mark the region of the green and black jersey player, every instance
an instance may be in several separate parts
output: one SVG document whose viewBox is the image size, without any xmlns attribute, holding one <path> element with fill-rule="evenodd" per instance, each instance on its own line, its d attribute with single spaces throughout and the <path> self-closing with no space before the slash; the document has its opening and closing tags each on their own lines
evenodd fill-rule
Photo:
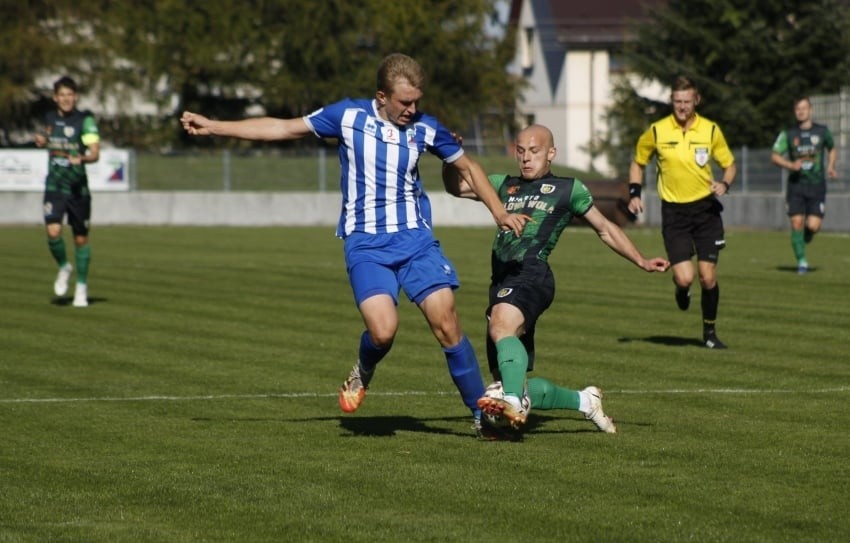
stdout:
<svg viewBox="0 0 850 543">
<path fill-rule="evenodd" d="M 781 131 L 777 137 L 772 148 L 771 162 L 779 166 L 789 170 L 786 197 L 787 212 L 791 227 L 791 244 L 797 263 L 799 273 L 804 274 L 808 271 L 808 262 L 806 256 L 806 245 L 820 229 L 825 212 L 826 186 L 827 176 L 831 179 L 837 178 L 836 163 L 837 153 L 831 133 L 827 126 L 812 122 L 812 104 L 806 96 L 794 100 L 794 112 L 797 123 L 794 127 Z"/>
<path fill-rule="evenodd" d="M 529 407 L 523 399 L 527 372 L 533 368 L 534 330 L 538 318 L 552 303 L 555 293 L 555 280 L 547 259 L 573 217 L 583 217 L 606 245 L 647 272 L 664 272 L 670 264 L 663 258 L 645 258 L 621 229 L 609 220 L 594 206 L 591 194 L 579 179 L 554 176 L 549 168 L 556 152 L 551 131 L 542 125 L 533 125 L 519 132 L 516 143 L 516 159 L 520 168 L 520 176 L 491 175 L 490 179 L 508 212 L 524 214 L 530 219 L 519 236 L 507 231 L 498 231 L 492 247 L 490 296 L 488 308 L 488 360 L 493 377 L 502 382 L 504 398 L 483 397 L 478 403 L 487 414 L 502 416 L 517 430 L 525 424 Z M 534 378 L 527 382 L 531 407 L 538 409 L 570 409 L 582 411 L 600 430 L 611 433 L 616 431 L 613 421 L 603 413 L 600 390 L 594 385 L 579 391 L 556 386 L 546 379 Z M 448 192 L 460 197 L 475 198 L 465 183 L 444 167 L 444 182 Z"/>
<path fill-rule="evenodd" d="M 88 238 L 91 209 L 91 199 L 85 165 L 98 161 L 100 140 L 97 126 L 92 113 L 77 110 L 77 86 L 74 80 L 66 76 L 54 82 L 54 98 L 57 108 L 46 115 L 44 132 L 35 135 L 36 145 L 47 149 L 49 162 L 44 194 L 43 207 L 49 250 L 60 268 L 53 288 L 57 296 L 64 296 L 67 291 L 69 279 L 73 268 L 68 261 L 62 233 L 62 223 L 66 215 L 74 237 L 77 278 L 73 306 L 84 307 L 88 305 L 87 282 L 90 259 L 90 250 Z"/>
</svg>

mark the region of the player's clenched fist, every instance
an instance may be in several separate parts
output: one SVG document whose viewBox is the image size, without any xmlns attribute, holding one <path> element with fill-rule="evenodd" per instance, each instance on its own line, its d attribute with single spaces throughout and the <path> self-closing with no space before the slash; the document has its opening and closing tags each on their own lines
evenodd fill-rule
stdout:
<svg viewBox="0 0 850 543">
<path fill-rule="evenodd" d="M 202 115 L 186 111 L 182 115 L 180 120 L 186 132 L 192 135 L 210 135 L 209 124 L 210 124 L 210 120 Z"/>
</svg>

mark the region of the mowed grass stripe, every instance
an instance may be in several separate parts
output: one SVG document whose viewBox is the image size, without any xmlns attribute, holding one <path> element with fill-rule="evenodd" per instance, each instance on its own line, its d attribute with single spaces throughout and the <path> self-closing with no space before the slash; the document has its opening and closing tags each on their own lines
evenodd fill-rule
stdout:
<svg viewBox="0 0 850 543">
<path fill-rule="evenodd" d="M 613 253 L 586 229 L 570 228 L 550 259 L 559 284 L 555 303 L 538 323 L 536 374 L 577 389 L 591 384 L 604 388 L 606 410 L 619 424 L 617 436 L 597 434 L 580 413 L 535 411 L 521 443 L 483 443 L 473 439 L 468 413 L 453 388 L 443 355 L 418 310 L 401 296 L 399 332 L 392 352 L 381 364 L 363 407 L 351 416 L 340 413 L 335 393 L 353 363 L 362 325 L 346 282 L 341 243 L 330 228 L 235 228 L 95 227 L 92 233 L 91 307 L 79 311 L 52 295 L 53 270 L 41 227 L 0 228 L 0 429 L 0 541 L 488 541 L 520 538 L 526 541 L 843 541 L 850 529 L 846 513 L 850 368 L 847 364 L 850 296 L 845 273 L 850 255 L 847 236 L 821 233 L 808 248 L 814 271 L 803 278 L 795 273 L 787 232 L 729 231 L 720 264 L 721 306 L 717 329 L 730 350 L 718 353 L 702 348 L 697 287 L 689 312 L 676 310 L 670 275 L 645 274 Z M 482 365 L 491 229 L 438 229 L 437 234 L 462 278 L 456 306 Z M 658 230 L 628 229 L 646 255 L 664 254 Z"/>
<path fill-rule="evenodd" d="M 86 402 L 156 402 L 160 401 L 177 402 L 232 400 L 279 399 L 292 399 L 330 397 L 336 397 L 337 393 L 299 392 L 293 393 L 241 394 L 231 394 L 196 396 L 179 396 L 155 395 L 135 397 L 45 398 L 0 398 L 0 403 L 63 403 Z M 717 394 L 721 395 L 732 394 L 750 395 L 755 394 L 821 394 L 850 392 L 850 386 L 813 390 L 768 389 L 764 390 L 754 389 L 719 389 L 667 390 L 606 390 L 607 393 L 638 395 L 660 395 Z M 409 391 L 392 391 L 370 392 L 369 397 L 382 396 L 442 396 L 455 394 L 451 392 L 432 392 L 408 390 Z"/>
</svg>

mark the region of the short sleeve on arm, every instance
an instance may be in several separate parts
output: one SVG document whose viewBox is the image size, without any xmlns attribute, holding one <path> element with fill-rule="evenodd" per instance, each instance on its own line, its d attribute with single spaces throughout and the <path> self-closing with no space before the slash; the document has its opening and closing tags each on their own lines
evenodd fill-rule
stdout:
<svg viewBox="0 0 850 543">
<path fill-rule="evenodd" d="M 452 163 L 458 160 L 464 153 L 463 149 L 449 130 L 444 126 L 435 118 L 426 114 L 424 114 L 414 122 L 412 129 L 417 136 L 421 135 L 424 128 L 424 138 L 428 151 L 442 160 L 447 163 Z M 412 130 L 408 127 L 408 131 Z"/>
<path fill-rule="evenodd" d="M 788 151 L 787 138 L 787 134 L 785 130 L 782 130 L 778 135 L 772 147 L 772 152 L 779 154 L 784 154 Z"/>
<path fill-rule="evenodd" d="M 350 100 L 344 100 L 323 107 L 316 110 L 303 118 L 310 130 L 317 136 L 321 138 L 339 138 L 341 135 L 342 119 L 346 110 L 357 106 Z"/>
<path fill-rule="evenodd" d="M 85 116 L 83 121 L 81 139 L 84 145 L 89 145 L 100 142 L 99 131 L 93 115 L 89 115 Z"/>
<path fill-rule="evenodd" d="M 712 146 L 714 159 L 721 168 L 726 168 L 732 165 L 735 161 L 734 155 L 733 155 L 719 126 L 715 125 L 714 140 Z"/>
<path fill-rule="evenodd" d="M 498 192 L 503 183 L 510 177 L 506 174 L 488 174 L 488 179 L 496 192 Z"/>
<path fill-rule="evenodd" d="M 593 198 L 588 188 L 579 180 L 575 178 L 570 199 L 570 211 L 576 216 L 582 216 L 586 214 L 593 205 Z"/>
<path fill-rule="evenodd" d="M 829 128 L 825 127 L 824 129 L 825 135 L 825 140 L 824 145 L 827 150 L 832 150 L 834 146 L 834 141 L 833 137 Z"/>
<path fill-rule="evenodd" d="M 654 127 L 650 126 L 639 138 L 636 144 L 635 150 L 634 161 L 641 166 L 646 166 L 656 149 L 656 145 Z"/>
</svg>

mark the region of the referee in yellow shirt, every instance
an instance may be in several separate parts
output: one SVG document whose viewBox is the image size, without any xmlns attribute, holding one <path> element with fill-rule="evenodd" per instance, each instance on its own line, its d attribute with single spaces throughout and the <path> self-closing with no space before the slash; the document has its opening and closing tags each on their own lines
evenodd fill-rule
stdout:
<svg viewBox="0 0 850 543">
<path fill-rule="evenodd" d="M 719 288 L 716 273 L 719 251 L 725 246 L 724 231 L 721 215 L 723 207 L 717 197 L 727 193 L 736 175 L 734 159 L 720 128 L 717 124 L 697 114 L 695 110 L 700 101 L 700 95 L 695 83 L 685 76 L 678 76 L 672 87 L 671 98 L 673 113 L 651 125 L 639 138 L 629 173 L 629 209 L 634 215 L 643 211 L 641 192 L 645 166 L 655 154 L 658 173 L 657 186 L 662 202 L 662 233 L 676 288 L 675 297 L 678 307 L 686 311 L 690 304 L 690 288 L 696 274 L 692 259 L 696 253 L 701 293 L 704 346 L 714 349 L 725 349 L 726 345 L 718 339 L 715 325 L 719 303 Z M 723 171 L 721 181 L 714 180 L 709 162 L 712 158 Z"/>
</svg>

